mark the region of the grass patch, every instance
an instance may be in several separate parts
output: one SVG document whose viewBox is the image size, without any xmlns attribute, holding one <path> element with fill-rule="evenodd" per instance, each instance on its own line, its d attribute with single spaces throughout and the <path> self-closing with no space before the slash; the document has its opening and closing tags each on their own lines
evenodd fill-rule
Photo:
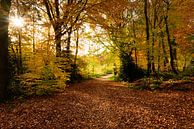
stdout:
<svg viewBox="0 0 194 129">
<path fill-rule="evenodd" d="M 114 75 L 110 77 L 109 76 L 108 80 L 115 81 L 115 79 Z"/>
</svg>

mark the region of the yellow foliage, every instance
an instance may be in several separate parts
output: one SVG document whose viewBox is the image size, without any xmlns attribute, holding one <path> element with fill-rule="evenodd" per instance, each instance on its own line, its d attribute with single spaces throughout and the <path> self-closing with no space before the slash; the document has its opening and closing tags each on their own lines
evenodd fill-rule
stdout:
<svg viewBox="0 0 194 129">
<path fill-rule="evenodd" d="M 68 73 L 61 69 L 61 67 L 66 67 L 61 65 L 60 63 L 55 60 L 57 60 L 54 54 L 50 54 L 47 56 L 45 56 L 45 53 L 40 51 L 41 52 L 37 52 L 30 56 L 30 59 L 26 61 L 27 69 L 27 73 L 26 73 L 21 76 L 20 77 L 23 87 L 25 91 L 29 95 L 33 94 L 42 95 L 49 94 L 55 91 L 64 90 L 66 81 L 69 80 Z"/>
</svg>

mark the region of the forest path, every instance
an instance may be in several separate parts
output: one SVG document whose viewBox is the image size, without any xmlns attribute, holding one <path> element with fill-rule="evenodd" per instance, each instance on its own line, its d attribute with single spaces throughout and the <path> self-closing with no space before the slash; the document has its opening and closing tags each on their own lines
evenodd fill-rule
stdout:
<svg viewBox="0 0 194 129">
<path fill-rule="evenodd" d="M 110 80 L 108 79 L 114 76 L 114 74 L 108 74 L 99 78 L 96 79 L 105 80 Z"/>
<path fill-rule="evenodd" d="M 191 129 L 193 125 L 193 104 L 194 98 L 193 91 L 184 92 L 170 91 L 163 92 L 155 91 L 157 92 L 145 91 L 129 90 L 123 83 L 108 81 L 103 78 L 99 78 L 82 82 L 83 83 L 74 84 L 69 87 L 62 93 L 58 93 L 52 96 L 31 98 L 22 102 L 17 100 L 12 103 L 0 105 L 0 129 L 9 128 L 25 128 L 48 129 L 52 128 L 59 129 L 131 129 L 138 128 L 136 129 L 153 128 L 176 128 Z"/>
</svg>

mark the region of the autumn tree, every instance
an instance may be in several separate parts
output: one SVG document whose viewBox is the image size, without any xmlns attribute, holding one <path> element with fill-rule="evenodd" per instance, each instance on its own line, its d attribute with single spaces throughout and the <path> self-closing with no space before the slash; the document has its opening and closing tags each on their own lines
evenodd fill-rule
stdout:
<svg viewBox="0 0 194 129">
<path fill-rule="evenodd" d="M 3 100 L 5 98 L 6 94 L 6 88 L 8 84 L 8 44 L 9 40 L 8 39 L 8 35 L 9 13 L 11 4 L 11 0 L 1 0 L 0 3 L 0 100 Z"/>
<path fill-rule="evenodd" d="M 87 0 L 81 0 L 77 1 L 69 0 L 67 2 L 65 1 L 61 1 L 57 0 L 53 1 L 47 0 L 43 0 L 44 4 L 44 5 L 46 8 L 46 12 L 53 27 L 55 34 L 56 53 L 56 57 L 60 57 L 61 53 L 61 39 L 63 35 L 68 34 L 67 43 L 66 48 L 69 54 L 71 35 L 72 31 L 73 28 L 76 24 L 79 19 L 81 14 L 84 10 L 87 3 Z"/>
<path fill-rule="evenodd" d="M 169 13 L 171 2 L 170 0 L 164 0 L 164 2 L 166 6 L 165 8 L 166 12 L 165 16 L 164 17 L 164 21 L 166 29 L 167 41 L 168 41 L 170 56 L 170 62 L 171 68 L 174 73 L 177 73 L 177 70 L 175 64 L 176 57 L 174 56 L 176 55 L 175 50 L 175 39 L 170 39 L 172 38 L 170 34 L 169 25 Z"/>
</svg>

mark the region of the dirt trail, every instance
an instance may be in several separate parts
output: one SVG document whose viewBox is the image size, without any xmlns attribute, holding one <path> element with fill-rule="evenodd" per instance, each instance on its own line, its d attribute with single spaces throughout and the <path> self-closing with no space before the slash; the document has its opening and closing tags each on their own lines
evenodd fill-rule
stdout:
<svg viewBox="0 0 194 129">
<path fill-rule="evenodd" d="M 192 129 L 193 117 L 193 113 L 192 109 L 194 98 L 193 91 L 183 92 L 172 91 L 166 92 L 160 92 L 142 91 L 130 90 L 121 83 L 108 81 L 104 79 L 97 79 L 86 81 L 78 84 L 70 85 L 65 92 L 56 94 L 56 95 L 48 97 L 34 98 L 21 102 L 17 101 L 12 104 L 4 104 L 0 105 L 0 129 L 9 128 L 25 128 L 48 129 L 52 128 L 61 129 L 132 129 L 136 128 L 139 129 L 149 128 L 154 129 L 159 128 L 163 129 L 170 128 Z"/>
</svg>

